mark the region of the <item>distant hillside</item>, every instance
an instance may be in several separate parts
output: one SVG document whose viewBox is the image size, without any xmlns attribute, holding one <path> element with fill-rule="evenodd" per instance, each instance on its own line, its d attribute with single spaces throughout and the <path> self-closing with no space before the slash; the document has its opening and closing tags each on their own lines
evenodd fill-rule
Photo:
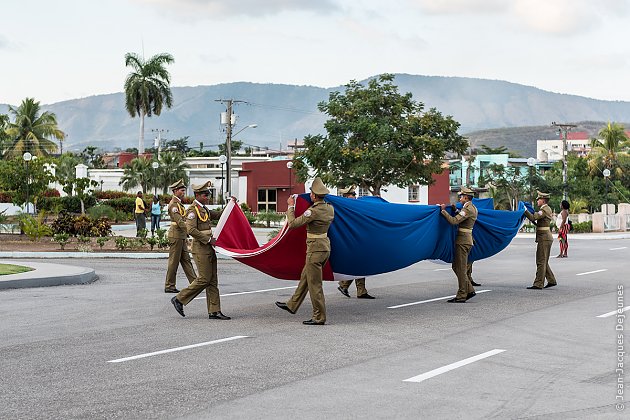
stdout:
<svg viewBox="0 0 630 420">
<path fill-rule="evenodd" d="M 536 157 L 536 141 L 540 139 L 560 139 L 558 129 L 550 124 L 543 126 L 533 126 L 502 128 L 476 131 L 465 134 L 473 148 L 478 148 L 484 145 L 494 148 L 505 146 L 510 151 L 517 153 L 523 157 Z M 568 122 L 579 126 L 571 130 L 575 132 L 585 132 L 589 133 L 589 137 L 596 137 L 601 128 L 608 122 L 588 121 L 581 122 Z M 621 123 L 626 127 L 630 128 L 630 123 Z"/>
<path fill-rule="evenodd" d="M 569 95 L 548 92 L 532 87 L 501 81 L 452 77 L 424 76 L 401 74 L 394 80 L 402 92 L 411 92 L 416 100 L 424 103 L 427 109 L 434 107 L 446 115 L 451 115 L 462 124 L 460 133 L 470 133 L 471 141 L 491 145 L 493 141 L 507 141 L 506 135 L 492 129 L 523 127 L 508 136 L 510 144 L 519 144 L 510 148 L 528 155 L 533 152 L 525 145 L 539 137 L 553 137 L 554 130 L 548 126 L 553 121 L 624 121 L 630 116 L 630 102 L 604 101 Z M 330 92 L 344 87 L 325 88 L 306 86 L 238 82 L 211 86 L 173 87 L 174 107 L 163 112 L 161 116 L 146 119 L 145 146 L 150 148 L 154 134 L 150 130 L 157 128 L 170 130 L 163 137 L 171 139 L 190 136 L 189 145 L 197 148 L 202 141 L 205 146 L 222 143 L 225 137 L 218 117 L 226 108 L 214 100 L 231 98 L 250 102 L 234 107 L 239 120 L 236 130 L 255 122 L 259 128 L 245 130 L 236 138 L 250 145 L 266 146 L 273 149 L 286 148 L 287 141 L 310 134 L 322 133 L 326 116 L 316 110 L 317 103 L 327 99 Z M 108 150 L 137 146 L 139 120 L 130 118 L 124 109 L 124 97 L 122 92 L 61 102 L 44 106 L 44 109 L 56 113 L 61 129 L 68 134 L 65 148 L 79 150 L 88 145 L 95 145 Z M 0 106 L 0 113 L 6 112 L 6 106 Z M 534 134 L 543 129 L 544 135 Z"/>
</svg>

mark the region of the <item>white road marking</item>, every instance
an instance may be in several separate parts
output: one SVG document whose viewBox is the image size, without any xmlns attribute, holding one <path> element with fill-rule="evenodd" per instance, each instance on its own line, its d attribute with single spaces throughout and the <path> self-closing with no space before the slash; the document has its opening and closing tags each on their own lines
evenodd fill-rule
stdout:
<svg viewBox="0 0 630 420">
<path fill-rule="evenodd" d="M 622 313 L 626 311 L 630 310 L 630 306 L 625 306 L 627 307 L 623 307 L 620 312 L 617 310 L 600 315 L 596 316 L 599 318 L 604 318 L 615 315 L 615 314 Z"/>
<path fill-rule="evenodd" d="M 149 357 L 157 355 L 190 349 L 203 346 L 225 342 L 243 338 L 247 338 L 249 336 L 234 336 L 226 338 L 207 342 L 205 342 L 191 345 L 169 349 L 148 353 L 118 359 L 107 361 L 110 363 L 116 363 L 128 361 L 143 358 Z"/>
<path fill-rule="evenodd" d="M 405 382 L 413 382 L 418 383 L 444 373 L 455 369 L 472 363 L 495 355 L 507 351 L 500 349 L 495 349 L 451 364 L 430 371 L 423 374 L 419 375 L 403 380 Z"/>
<path fill-rule="evenodd" d="M 443 300 L 448 299 L 455 297 L 455 295 L 449 295 L 451 296 L 440 297 L 432 299 L 415 302 L 404 304 L 394 306 L 386 307 L 389 309 L 395 309 L 403 307 L 426 303 Z M 492 290 L 479 290 L 481 291 L 476 291 L 477 294 L 486 292 L 490 292 Z"/>
<path fill-rule="evenodd" d="M 432 271 L 445 271 L 449 270 L 448 271 L 453 270 L 450 268 L 444 268 L 440 269 L 435 269 Z"/>
<path fill-rule="evenodd" d="M 607 271 L 607 269 L 602 269 L 598 270 L 586 272 L 576 274 L 576 276 L 580 276 L 585 275 L 597 273 Z"/>
<path fill-rule="evenodd" d="M 291 287 L 286 287 L 267 289 L 251 291 L 222 294 L 220 295 L 221 297 L 239 295 L 247 294 L 260 293 L 271 291 L 290 289 L 294 289 L 298 286 L 289 286 Z M 200 296 L 202 297 L 197 297 L 193 299 L 205 299 L 205 296 Z"/>
<path fill-rule="evenodd" d="M 612 251 L 613 250 L 621 250 L 626 249 L 628 248 L 624 246 L 624 247 L 611 248 L 610 250 Z"/>
</svg>

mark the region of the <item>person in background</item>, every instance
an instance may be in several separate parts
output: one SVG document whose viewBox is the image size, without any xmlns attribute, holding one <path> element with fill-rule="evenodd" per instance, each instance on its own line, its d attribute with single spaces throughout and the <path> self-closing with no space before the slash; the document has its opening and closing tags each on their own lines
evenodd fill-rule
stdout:
<svg viewBox="0 0 630 420">
<path fill-rule="evenodd" d="M 153 201 L 151 209 L 151 236 L 153 237 L 155 234 L 155 230 L 160 228 L 161 212 L 162 211 L 161 206 L 158 195 L 153 196 Z"/>
<path fill-rule="evenodd" d="M 135 208 L 134 215 L 136 224 L 137 232 L 136 237 L 140 237 L 140 231 L 146 228 L 146 215 L 145 217 L 146 209 L 145 204 L 143 200 L 143 195 L 142 191 L 138 191 L 137 196 L 135 202 Z"/>
<path fill-rule="evenodd" d="M 549 256 L 553 241 L 553 237 L 550 230 L 550 226 L 552 219 L 552 211 L 548 204 L 550 197 L 548 193 L 538 192 L 537 203 L 540 210 L 532 214 L 526 209 L 524 215 L 536 225 L 536 240 L 537 245 L 536 254 L 536 272 L 535 279 L 532 286 L 527 287 L 527 289 L 536 290 L 553 287 L 557 285 L 556 278 L 549 265 Z M 546 278 L 548 284 L 544 284 Z"/>
<path fill-rule="evenodd" d="M 555 258 L 568 258 L 567 252 L 569 244 L 568 243 L 568 233 L 570 229 L 569 220 L 568 218 L 570 205 L 569 205 L 568 201 L 564 200 L 561 203 L 561 211 L 558 215 L 557 219 L 558 233 L 558 238 L 560 246 L 560 254 Z"/>
<path fill-rule="evenodd" d="M 357 298 L 364 299 L 374 299 L 374 297 L 368 294 L 368 292 L 365 286 L 366 282 L 365 277 L 349 280 L 343 280 L 338 282 L 338 290 L 346 297 L 350 298 L 349 287 L 354 280 L 357 291 Z M 354 185 L 347 188 L 338 189 L 338 193 L 339 193 L 345 198 L 356 199 L 356 194 Z"/>
</svg>

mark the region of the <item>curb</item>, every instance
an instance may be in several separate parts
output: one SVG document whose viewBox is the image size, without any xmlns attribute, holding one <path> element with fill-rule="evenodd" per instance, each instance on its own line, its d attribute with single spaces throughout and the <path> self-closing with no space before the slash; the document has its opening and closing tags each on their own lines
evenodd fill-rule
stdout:
<svg viewBox="0 0 630 420">
<path fill-rule="evenodd" d="M 98 279 L 94 269 L 89 268 L 47 263 L 30 262 L 20 264 L 26 266 L 33 268 L 35 270 L 29 272 L 0 276 L 0 290 L 21 288 L 44 287 L 75 284 L 85 284 L 93 282 Z M 6 261 L 0 261 L 1 263 L 16 263 L 13 261 Z"/>
</svg>

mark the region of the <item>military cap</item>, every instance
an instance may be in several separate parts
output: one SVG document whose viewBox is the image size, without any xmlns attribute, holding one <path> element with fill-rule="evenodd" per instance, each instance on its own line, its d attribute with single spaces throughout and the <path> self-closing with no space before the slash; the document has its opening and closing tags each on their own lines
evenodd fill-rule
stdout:
<svg viewBox="0 0 630 420">
<path fill-rule="evenodd" d="M 169 189 L 172 190 L 176 190 L 180 188 L 184 188 L 186 187 L 183 181 L 183 179 L 180 179 L 174 183 L 170 185 L 169 184 Z"/>
<path fill-rule="evenodd" d="M 199 194 L 197 193 L 209 192 L 209 189 L 212 185 L 212 181 L 208 181 L 203 184 L 193 184 L 192 187 L 194 193 Z"/>
<path fill-rule="evenodd" d="M 354 193 L 355 187 L 354 185 L 353 185 L 346 188 L 340 188 L 338 189 L 338 193 L 343 195 L 350 194 Z"/>
<path fill-rule="evenodd" d="M 462 186 L 458 195 L 463 195 L 474 196 L 474 191 L 466 187 Z"/>
<path fill-rule="evenodd" d="M 322 181 L 319 177 L 316 177 L 313 182 L 313 183 L 310 189 L 313 193 L 317 195 L 325 195 L 330 193 L 330 192 L 325 186 Z"/>
<path fill-rule="evenodd" d="M 549 193 L 545 193 L 538 191 L 537 192 L 537 198 L 535 199 L 548 199 L 550 198 L 550 194 Z"/>
</svg>

